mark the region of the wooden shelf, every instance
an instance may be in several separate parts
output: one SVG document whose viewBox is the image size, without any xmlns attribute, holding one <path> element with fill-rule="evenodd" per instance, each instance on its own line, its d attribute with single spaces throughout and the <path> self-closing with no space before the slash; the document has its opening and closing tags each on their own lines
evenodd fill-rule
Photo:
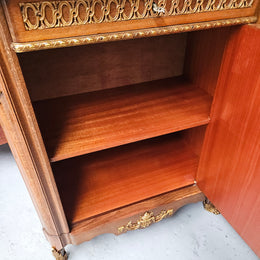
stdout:
<svg viewBox="0 0 260 260">
<path fill-rule="evenodd" d="M 59 192 L 68 221 L 72 225 L 88 218 L 164 193 L 193 184 L 195 174 L 198 164 L 198 157 L 192 153 L 190 149 L 185 143 L 180 134 L 176 133 L 118 147 L 54 163 L 53 164 L 53 170 Z"/>
<path fill-rule="evenodd" d="M 99 91 L 83 94 L 41 101 L 34 103 L 35 110 L 50 159 L 52 162 L 117 146 L 153 137 L 209 123 L 209 115 L 211 103 L 211 98 L 207 93 L 181 78 L 171 78 L 123 87 Z"/>
</svg>

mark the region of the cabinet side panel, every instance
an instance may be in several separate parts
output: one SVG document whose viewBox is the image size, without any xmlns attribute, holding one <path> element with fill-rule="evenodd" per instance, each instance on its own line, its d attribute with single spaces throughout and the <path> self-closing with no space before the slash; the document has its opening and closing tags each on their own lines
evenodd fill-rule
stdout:
<svg viewBox="0 0 260 260">
<path fill-rule="evenodd" d="M 184 70 L 185 76 L 189 78 L 198 87 L 205 90 L 213 97 L 217 83 L 220 68 L 222 60 L 223 53 L 231 32 L 234 30 L 234 27 L 227 27 L 225 28 L 220 28 L 207 30 L 203 31 L 193 32 L 188 35 L 187 43 L 187 47 Z"/>
<path fill-rule="evenodd" d="M 4 130 L 10 147 L 32 199 L 46 234 L 51 244 L 59 249 L 69 242 L 68 233 L 69 231 L 61 203 L 59 197 L 49 162 L 31 104 L 16 55 L 10 48 L 10 37 L 8 28 L 7 28 L 2 9 L 0 3 L 0 97 L 0 123 Z"/>
<path fill-rule="evenodd" d="M 203 125 L 205 126 L 193 127 L 188 129 L 184 131 L 182 131 L 182 136 L 183 136 L 186 143 L 189 146 L 193 153 L 200 157 L 201 152 L 206 131 L 207 125 Z"/>
<path fill-rule="evenodd" d="M 259 191 L 260 183 L 260 66 L 260 29 L 259 25 L 248 25 L 241 28 L 234 32 L 227 45 L 224 56 L 217 87 L 211 115 L 211 121 L 208 128 L 200 162 L 197 179 L 198 185 L 203 192 L 207 196 L 254 251 L 260 256 L 260 240 L 259 236 L 260 232 L 260 195 Z"/>
<path fill-rule="evenodd" d="M 0 125 L 0 145 L 7 143 L 7 141 L 4 134 L 3 130 Z"/>
</svg>

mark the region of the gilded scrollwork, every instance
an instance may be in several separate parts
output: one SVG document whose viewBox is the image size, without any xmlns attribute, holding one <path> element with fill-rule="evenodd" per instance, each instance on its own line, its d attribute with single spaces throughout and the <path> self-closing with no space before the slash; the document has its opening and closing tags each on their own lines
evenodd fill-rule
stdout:
<svg viewBox="0 0 260 260">
<path fill-rule="evenodd" d="M 28 2 L 20 3 L 20 7 L 24 24 L 26 30 L 31 30 L 53 28 L 97 23 L 123 21 L 150 18 L 158 16 L 170 16 L 190 14 L 213 11 L 247 8 L 252 6 L 254 0 L 157 0 L 158 11 L 161 7 L 164 12 L 155 12 L 154 5 L 155 4 L 154 0 L 79 0 L 59 0 L 57 1 L 46 1 Z"/>
<path fill-rule="evenodd" d="M 147 29 L 128 31 L 124 32 L 110 33 L 95 35 L 82 36 L 66 38 L 45 40 L 46 41 L 38 41 L 22 43 L 12 43 L 12 47 L 17 53 L 34 51 L 48 49 L 68 47 L 90 44 L 105 42 L 131 39 L 171 34 L 192 31 L 228 26 L 242 24 L 253 23 L 257 21 L 257 17 L 253 16 L 251 17 L 247 17 L 206 22 L 181 25 L 177 25 Z"/>
<path fill-rule="evenodd" d="M 204 209 L 216 215 L 219 215 L 220 213 L 220 211 L 207 199 L 206 198 L 203 202 Z"/>
<path fill-rule="evenodd" d="M 162 210 L 158 215 L 154 215 L 154 213 L 152 212 L 146 212 L 141 216 L 139 218 L 136 222 L 129 221 L 127 224 L 118 228 L 118 232 L 119 234 L 124 233 L 128 231 L 140 229 L 143 229 L 150 226 L 151 224 L 156 223 L 167 217 L 171 216 L 173 213 L 173 209 L 168 209 L 170 210 Z"/>
</svg>

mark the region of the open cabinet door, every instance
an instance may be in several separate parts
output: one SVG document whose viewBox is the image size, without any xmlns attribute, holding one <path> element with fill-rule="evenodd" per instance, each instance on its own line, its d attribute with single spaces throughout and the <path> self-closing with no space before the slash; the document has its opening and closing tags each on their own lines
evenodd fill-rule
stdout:
<svg viewBox="0 0 260 260">
<path fill-rule="evenodd" d="M 260 25 L 247 25 L 239 28 L 234 32 L 227 43 L 223 58 L 217 85 L 216 92 L 211 113 L 211 121 L 208 127 L 202 152 L 200 164 L 197 177 L 198 186 L 253 250 L 260 257 Z"/>
</svg>

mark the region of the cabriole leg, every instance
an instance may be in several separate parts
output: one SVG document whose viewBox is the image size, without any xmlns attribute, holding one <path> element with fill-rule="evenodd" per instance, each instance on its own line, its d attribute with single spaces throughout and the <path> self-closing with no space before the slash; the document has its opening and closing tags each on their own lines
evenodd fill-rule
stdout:
<svg viewBox="0 0 260 260">
<path fill-rule="evenodd" d="M 53 256 L 54 256 L 56 260 L 67 260 L 68 258 L 68 256 L 64 248 L 58 251 L 54 246 L 52 249 Z"/>
<path fill-rule="evenodd" d="M 217 209 L 216 208 L 210 201 L 206 198 L 203 202 L 204 209 L 216 215 L 220 214 L 219 210 Z"/>
</svg>

